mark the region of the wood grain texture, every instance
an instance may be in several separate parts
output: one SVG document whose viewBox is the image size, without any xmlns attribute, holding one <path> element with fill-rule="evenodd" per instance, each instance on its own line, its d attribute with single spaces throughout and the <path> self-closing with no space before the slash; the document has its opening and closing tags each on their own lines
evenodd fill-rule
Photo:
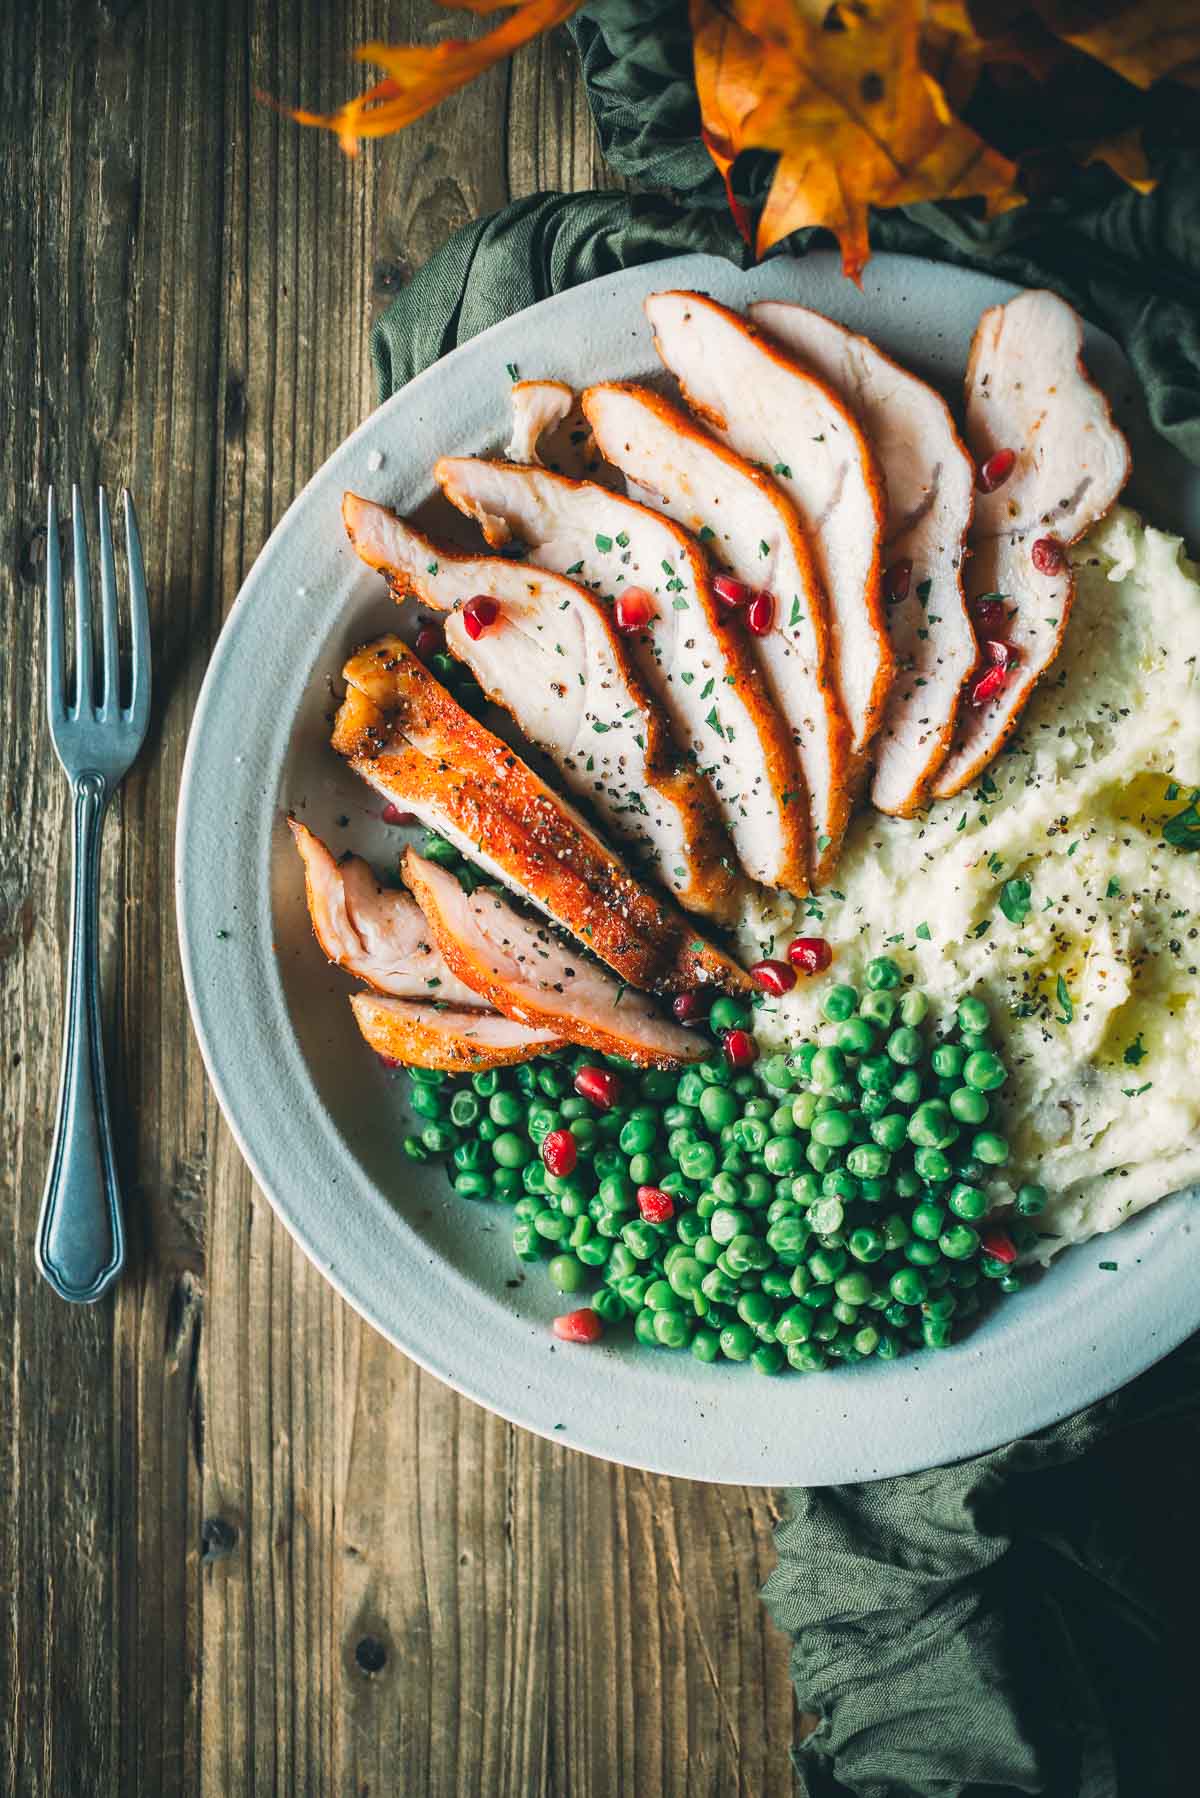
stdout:
<svg viewBox="0 0 1200 1798">
<path fill-rule="evenodd" d="M 208 1088 L 187 1018 L 173 929 L 173 819 L 188 723 L 215 634 L 264 538 L 301 484 L 373 403 L 366 333 L 372 313 L 460 222 L 543 186 L 607 186 L 566 36 L 533 46 L 407 132 L 353 159 L 256 103 L 254 89 L 330 108 L 361 78 L 348 57 L 360 41 L 480 29 L 429 4 L 358 0 L 173 2 L 33 0 L 0 10 L 0 212 L 9 228 L 6 279 L 0 286 L 0 607 L 0 1184 L 0 1493 L 0 1792 L 58 1798 L 63 1792 L 397 1794 L 405 1798 L 789 1794 L 792 1714 L 785 1650 L 756 1599 L 770 1561 L 771 1495 L 674 1482 L 603 1466 L 506 1425 L 425 1376 L 360 1322 L 309 1266 L 253 1187 Z M 142 519 L 154 609 L 156 700 L 150 743 L 110 816 L 104 863 L 106 993 L 132 1264 L 115 1298 L 89 1310 L 64 1308 L 36 1278 L 31 1249 L 56 1090 L 68 871 L 65 790 L 42 729 L 40 597 L 46 483 L 131 485 Z"/>
</svg>

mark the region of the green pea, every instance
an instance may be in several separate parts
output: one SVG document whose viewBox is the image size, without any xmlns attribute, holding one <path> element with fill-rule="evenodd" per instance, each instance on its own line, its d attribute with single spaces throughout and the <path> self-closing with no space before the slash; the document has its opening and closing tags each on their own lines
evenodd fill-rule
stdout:
<svg viewBox="0 0 1200 1798">
<path fill-rule="evenodd" d="M 706 1084 L 698 1073 L 693 1069 L 688 1069 L 679 1078 L 676 1089 L 676 1100 L 678 1104 L 690 1108 L 698 1108 L 702 1094 L 706 1088 Z"/>
<path fill-rule="evenodd" d="M 523 1220 L 514 1227 L 512 1237 L 513 1249 L 519 1259 L 529 1262 L 541 1259 L 541 1239 L 530 1221 Z"/>
<path fill-rule="evenodd" d="M 700 1291 L 713 1302 L 724 1304 L 733 1304 L 741 1292 L 737 1282 L 717 1267 L 712 1267 L 702 1278 Z"/>
<path fill-rule="evenodd" d="M 915 1173 L 924 1181 L 933 1184 L 940 1184 L 950 1179 L 954 1171 L 951 1161 L 940 1149 L 922 1147 L 916 1150 L 913 1157 Z"/>
<path fill-rule="evenodd" d="M 720 1339 L 718 1334 L 712 1330 L 700 1328 L 696 1330 L 691 1339 L 690 1348 L 692 1355 L 701 1362 L 710 1363 L 716 1360 L 720 1351 Z"/>
<path fill-rule="evenodd" d="M 855 1086 L 849 1077 L 845 1077 L 830 1088 L 822 1097 L 827 1103 L 824 1108 L 846 1108 L 854 1105 L 856 1098 Z M 818 1101 L 818 1111 L 822 1110 L 822 1100 Z"/>
<path fill-rule="evenodd" d="M 655 1328 L 656 1314 L 646 1309 L 637 1312 L 634 1318 L 634 1332 L 636 1340 L 645 1346 L 655 1347 L 660 1346 Z"/>
<path fill-rule="evenodd" d="M 602 1267 L 608 1259 L 610 1244 L 603 1236 L 599 1235 L 574 1245 L 575 1251 L 581 1262 L 590 1268 Z"/>
<path fill-rule="evenodd" d="M 444 1154 L 450 1152 L 458 1142 L 458 1133 L 452 1126 L 431 1122 L 426 1125 L 421 1133 L 422 1141 L 432 1154 Z"/>
<path fill-rule="evenodd" d="M 956 1312 L 958 1302 L 954 1292 L 944 1292 L 929 1298 L 923 1307 L 924 1314 L 931 1317 L 942 1318 L 948 1318 Z"/>
<path fill-rule="evenodd" d="M 552 1284 L 562 1293 L 573 1293 L 578 1291 L 587 1283 L 588 1271 L 572 1253 L 563 1253 L 552 1258 L 547 1265 L 547 1271 Z"/>
<path fill-rule="evenodd" d="M 956 1216 L 969 1222 L 980 1219 L 985 1216 L 989 1208 L 989 1200 L 986 1193 L 979 1188 L 964 1182 L 957 1182 L 951 1189 L 948 1199 L 949 1206 Z"/>
<path fill-rule="evenodd" d="M 807 1220 L 812 1229 L 822 1236 L 831 1236 L 841 1229 L 844 1219 L 844 1207 L 841 1197 L 834 1195 L 823 1197 L 810 1207 Z"/>
<path fill-rule="evenodd" d="M 720 1348 L 726 1358 L 736 1361 L 744 1361 L 749 1358 L 755 1347 L 755 1341 L 752 1331 L 745 1324 L 738 1322 L 727 1327 L 720 1333 Z"/>
<path fill-rule="evenodd" d="M 853 1014 L 857 1006 L 858 996 L 856 989 L 849 984 L 836 984 L 826 994 L 822 1009 L 825 1017 L 832 1022 L 843 1022 Z"/>
<path fill-rule="evenodd" d="M 858 1180 L 843 1167 L 831 1167 L 822 1175 L 822 1193 L 848 1203 L 858 1197 L 860 1189 Z"/>
<path fill-rule="evenodd" d="M 525 1191 L 532 1194 L 542 1194 L 548 1190 L 548 1174 L 540 1159 L 535 1159 L 526 1164 L 522 1171 L 522 1184 Z"/>
<path fill-rule="evenodd" d="M 931 1268 L 939 1262 L 940 1252 L 937 1242 L 914 1236 L 905 1246 L 903 1252 L 906 1261 L 921 1268 Z"/>
<path fill-rule="evenodd" d="M 786 1351 L 789 1365 L 797 1371 L 806 1372 L 819 1372 L 828 1367 L 828 1357 L 818 1344 L 806 1341 L 791 1344 Z"/>
<path fill-rule="evenodd" d="M 805 1151 L 799 1139 L 794 1136 L 778 1136 L 770 1139 L 765 1146 L 764 1155 L 767 1171 L 775 1176 L 792 1176 L 804 1165 Z"/>
<path fill-rule="evenodd" d="M 475 1127 L 475 1132 L 480 1141 L 490 1143 L 501 1133 L 498 1126 L 488 1117 L 484 1115 Z"/>
<path fill-rule="evenodd" d="M 1049 1197 L 1046 1187 L 1036 1184 L 1027 1184 L 1019 1187 L 1016 1197 L 1016 1211 L 1023 1216 L 1034 1216 L 1040 1214 L 1045 1208 Z"/>
<path fill-rule="evenodd" d="M 811 1134 L 814 1141 L 830 1147 L 842 1147 L 849 1143 L 852 1131 L 850 1115 L 835 1109 L 820 1113 L 813 1121 Z"/>
<path fill-rule="evenodd" d="M 628 1178 L 633 1186 L 658 1184 L 655 1177 L 657 1165 L 653 1157 L 647 1154 L 638 1154 L 631 1157 L 627 1166 Z"/>
<path fill-rule="evenodd" d="M 409 1106 L 418 1116 L 433 1119 L 439 1118 L 442 1110 L 442 1100 L 437 1089 L 420 1085 L 412 1087 L 409 1096 Z"/>
<path fill-rule="evenodd" d="M 712 1144 L 705 1141 L 694 1141 L 682 1147 L 677 1156 L 680 1169 L 686 1179 L 704 1182 L 717 1172 L 717 1153 Z"/>
<path fill-rule="evenodd" d="M 698 1107 L 702 1118 L 709 1129 L 718 1130 L 732 1124 L 739 1114 L 740 1109 L 737 1097 L 729 1089 L 705 1084 L 701 1093 Z"/>
<path fill-rule="evenodd" d="M 971 1144 L 972 1155 L 977 1161 L 989 1166 L 1001 1166 L 1007 1163 L 1010 1153 L 1009 1145 L 1003 1137 L 993 1132 L 981 1132 L 974 1137 Z"/>
<path fill-rule="evenodd" d="M 922 1177 L 913 1170 L 902 1168 L 895 1173 L 892 1180 L 895 1195 L 902 1199 L 916 1198 L 921 1192 L 924 1184 Z"/>
<path fill-rule="evenodd" d="M 877 1039 L 876 1032 L 871 1023 L 861 1016 L 853 1016 L 842 1023 L 838 1029 L 836 1037 L 836 1046 L 845 1053 L 857 1055 L 870 1054 L 875 1048 Z"/>
<path fill-rule="evenodd" d="M 999 1289 L 1006 1294 L 1014 1294 L 1022 1289 L 1024 1282 L 1018 1274 L 1010 1270 L 1001 1275 L 998 1281 Z"/>
<path fill-rule="evenodd" d="M 903 1068 L 916 1068 L 925 1044 L 921 1039 L 921 1032 L 914 1030 L 907 1025 L 901 1025 L 900 1030 L 893 1030 L 887 1041 L 887 1054 L 891 1055 L 891 1059 Z"/>
<path fill-rule="evenodd" d="M 735 1080 L 734 1071 L 728 1062 L 722 1056 L 713 1060 L 698 1064 L 696 1071 L 706 1083 L 723 1086 L 733 1086 Z"/>
<path fill-rule="evenodd" d="M 757 1117 L 740 1117 L 733 1127 L 734 1139 L 739 1147 L 750 1153 L 758 1153 L 764 1148 L 770 1134 L 768 1126 L 765 1121 Z"/>
<path fill-rule="evenodd" d="M 846 1165 L 851 1175 L 877 1179 L 883 1178 L 889 1171 L 891 1158 L 890 1153 L 875 1142 L 857 1144 L 847 1156 Z"/>
<path fill-rule="evenodd" d="M 873 1290 L 872 1282 L 869 1275 L 859 1270 L 851 1270 L 838 1277 L 834 1287 L 837 1297 L 843 1304 L 851 1306 L 862 1306 L 871 1297 Z"/>
<path fill-rule="evenodd" d="M 830 1310 L 830 1314 L 824 1314 L 815 1321 L 813 1328 L 813 1337 L 816 1341 L 828 1344 L 839 1334 L 839 1322 Z"/>
<path fill-rule="evenodd" d="M 870 1264 L 879 1260 L 886 1251 L 885 1239 L 881 1231 L 871 1226 L 859 1226 L 852 1231 L 846 1244 L 852 1257 L 861 1263 Z"/>
<path fill-rule="evenodd" d="M 813 1092 L 804 1092 L 796 1096 L 792 1102 L 792 1116 L 794 1124 L 798 1129 L 805 1130 L 809 1129 L 817 1112 L 818 1098 Z"/>
<path fill-rule="evenodd" d="M 653 1227 L 643 1222 L 635 1221 L 622 1226 L 621 1239 L 638 1261 L 650 1260 L 658 1248 L 659 1238 Z"/>
<path fill-rule="evenodd" d="M 812 1168 L 818 1173 L 823 1173 L 830 1165 L 837 1155 L 837 1151 L 833 1148 L 811 1139 L 806 1150 L 806 1158 Z"/>
<path fill-rule="evenodd" d="M 651 1282 L 645 1292 L 644 1303 L 653 1310 L 677 1310 L 679 1306 L 678 1296 L 667 1279 L 659 1279 Z"/>
<path fill-rule="evenodd" d="M 945 1210 L 939 1205 L 926 1201 L 915 1207 L 911 1215 L 911 1228 L 919 1238 L 936 1241 L 940 1235 L 945 1223 Z"/>
<path fill-rule="evenodd" d="M 916 1146 L 944 1149 L 956 1140 L 959 1133 L 955 1121 L 947 1104 L 938 1098 L 925 1102 L 917 1107 L 908 1122 L 907 1133 L 909 1140 Z"/>
<path fill-rule="evenodd" d="M 759 1073 L 765 1084 L 777 1089 L 786 1089 L 794 1085 L 796 1076 L 785 1055 L 778 1053 L 769 1057 L 760 1064 Z"/>
<path fill-rule="evenodd" d="M 590 1303 L 592 1308 L 605 1322 L 614 1323 L 621 1321 L 626 1314 L 626 1307 L 618 1292 L 610 1287 L 603 1287 L 592 1296 Z"/>
<path fill-rule="evenodd" d="M 709 1021 L 712 1030 L 717 1033 L 737 1029 L 748 1029 L 751 1022 L 750 1013 L 734 999 L 726 995 L 719 995 L 714 1001 L 709 1014 Z"/>
<path fill-rule="evenodd" d="M 741 1295 L 736 1302 L 736 1308 L 739 1319 L 757 1331 L 772 1321 L 774 1313 L 772 1302 L 760 1292 L 751 1291 Z"/>
<path fill-rule="evenodd" d="M 784 1217 L 770 1224 L 766 1234 L 766 1243 L 780 1262 L 789 1267 L 798 1265 L 804 1254 L 810 1235 L 810 1228 L 806 1221 L 799 1217 Z"/>
<path fill-rule="evenodd" d="M 797 1206 L 805 1207 L 815 1202 L 820 1196 L 822 1186 L 814 1173 L 807 1172 L 796 1176 L 791 1185 L 791 1198 Z"/>
<path fill-rule="evenodd" d="M 407 1158 L 415 1162 L 426 1162 L 429 1157 L 429 1152 L 418 1136 L 408 1135 L 402 1139 L 402 1149 Z"/>
<path fill-rule="evenodd" d="M 986 1003 L 974 996 L 966 996 L 960 1002 L 957 1008 L 957 1020 L 962 1031 L 970 1033 L 978 1033 L 987 1031 L 990 1024 L 990 1014 Z"/>
<path fill-rule="evenodd" d="M 895 1015 L 897 1002 L 894 996 L 889 991 L 875 990 L 864 994 L 859 1006 L 859 1012 L 862 1019 L 879 1028 L 886 1029 L 890 1026 Z"/>
<path fill-rule="evenodd" d="M 975 1090 L 969 1086 L 959 1086 L 949 1094 L 948 1104 L 951 1114 L 959 1122 L 974 1125 L 980 1124 L 987 1120 L 990 1110 L 990 1104 L 983 1092 Z"/>
<path fill-rule="evenodd" d="M 874 1141 L 890 1153 L 894 1153 L 903 1147 L 907 1136 L 907 1121 L 903 1115 L 893 1112 L 889 1112 L 871 1120 L 871 1135 Z"/>
<path fill-rule="evenodd" d="M 500 1089 L 501 1081 L 500 1071 L 495 1069 L 486 1069 L 471 1076 L 471 1083 L 474 1090 L 479 1096 L 489 1098 Z"/>
<path fill-rule="evenodd" d="M 772 1258 L 772 1251 L 764 1241 L 747 1232 L 735 1236 L 723 1252 L 730 1271 L 738 1275 L 770 1265 Z"/>
<path fill-rule="evenodd" d="M 973 1052 L 992 1049 L 992 1043 L 989 1034 L 985 1032 L 976 1033 L 963 1031 L 960 1035 L 960 1042 L 968 1059 Z"/>
<path fill-rule="evenodd" d="M 501 1090 L 496 1093 L 490 1098 L 488 1106 L 488 1116 L 502 1129 L 509 1129 L 521 1122 L 526 1114 L 526 1108 L 522 1101 L 516 1094 Z"/>
<path fill-rule="evenodd" d="M 480 1198 L 487 1197 L 490 1191 L 490 1178 L 483 1172 L 467 1171 L 456 1174 L 453 1181 L 454 1190 L 465 1197 Z"/>
<path fill-rule="evenodd" d="M 969 1055 L 963 1070 L 963 1077 L 967 1086 L 981 1092 L 989 1092 L 1003 1085 L 1007 1078 L 1007 1071 L 998 1056 L 987 1050 L 978 1050 Z"/>
<path fill-rule="evenodd" d="M 800 1305 L 793 1305 L 783 1312 L 775 1325 L 777 1341 L 787 1346 L 808 1341 L 811 1335 L 812 1325 L 812 1313 Z"/>
<path fill-rule="evenodd" d="M 478 1097 L 471 1091 L 464 1088 L 455 1093 L 450 1104 L 449 1115 L 452 1123 L 459 1128 L 467 1129 L 478 1121 L 481 1109 Z"/>
<path fill-rule="evenodd" d="M 673 1262 L 668 1272 L 668 1279 L 673 1292 L 684 1298 L 689 1298 L 695 1293 L 700 1291 L 705 1272 L 703 1264 L 693 1256 L 684 1253 Z"/>
<path fill-rule="evenodd" d="M 859 1098 L 859 1109 L 863 1117 L 870 1123 L 885 1113 L 891 1102 L 889 1093 L 881 1091 L 863 1091 Z"/>
<path fill-rule="evenodd" d="M 460 1171 L 482 1171 L 485 1159 L 485 1145 L 476 1138 L 459 1144 L 454 1148 L 452 1158 L 454 1167 Z"/>
<path fill-rule="evenodd" d="M 643 1073 L 640 1080 L 640 1091 L 645 1100 L 652 1105 L 660 1105 L 674 1093 L 677 1082 L 675 1077 L 667 1071 L 652 1069 Z"/>
<path fill-rule="evenodd" d="M 931 1065 L 936 1075 L 943 1077 L 954 1077 L 960 1074 L 966 1058 L 965 1052 L 958 1044 L 941 1043 L 934 1048 L 931 1055 Z"/>
<path fill-rule="evenodd" d="M 859 1196 L 865 1203 L 873 1205 L 880 1203 L 890 1195 L 889 1179 L 878 1179 L 871 1177 L 861 1177 L 859 1181 Z"/>
<path fill-rule="evenodd" d="M 446 866 L 452 865 L 461 859 L 459 850 L 444 837 L 435 832 L 427 831 L 422 838 L 421 853 L 425 858 Z M 451 669 L 456 668 L 452 661 Z"/>
<path fill-rule="evenodd" d="M 714 1176 L 711 1183 L 712 1192 L 721 1204 L 735 1207 L 742 1198 L 744 1189 L 742 1181 L 733 1174 L 723 1171 Z"/>
<path fill-rule="evenodd" d="M 857 1331 L 854 1336 L 853 1343 L 856 1353 L 864 1358 L 874 1354 L 881 1341 L 881 1333 L 873 1326 L 867 1325 Z"/>
<path fill-rule="evenodd" d="M 791 1291 L 789 1276 L 790 1269 L 780 1267 L 763 1270 L 761 1277 L 761 1290 L 773 1299 L 789 1298 Z"/>
<path fill-rule="evenodd" d="M 891 957 L 883 956 L 869 961 L 866 968 L 866 980 L 869 988 L 875 991 L 896 989 L 901 983 L 902 973 L 897 963 Z"/>
<path fill-rule="evenodd" d="M 893 1084 L 892 1097 L 898 1103 L 905 1106 L 915 1106 L 920 1099 L 922 1090 L 920 1077 L 915 1067 L 911 1067 L 904 1070 Z"/>
<path fill-rule="evenodd" d="M 856 1073 L 857 1082 L 864 1091 L 871 1092 L 889 1093 L 897 1076 L 895 1066 L 886 1055 L 881 1054 L 863 1058 L 859 1063 Z"/>
<path fill-rule="evenodd" d="M 926 1346 L 933 1349 L 945 1348 L 950 1345 L 952 1338 L 952 1326 L 950 1320 L 932 1317 L 923 1319 L 922 1330 L 923 1339 Z"/>
<path fill-rule="evenodd" d="M 492 1186 L 494 1197 L 505 1203 L 515 1203 L 522 1189 L 520 1170 L 501 1167 L 496 1167 L 492 1174 Z"/>
<path fill-rule="evenodd" d="M 648 1152 L 654 1145 L 657 1133 L 653 1118 L 645 1116 L 640 1110 L 635 1112 L 623 1123 L 618 1139 L 618 1145 L 623 1154 L 630 1157 Z"/>
<path fill-rule="evenodd" d="M 927 1281 L 916 1267 L 905 1267 L 897 1270 L 890 1278 L 889 1289 L 898 1304 L 907 1307 L 918 1307 L 927 1296 Z"/>
<path fill-rule="evenodd" d="M 924 993 L 918 990 L 910 990 L 901 998 L 899 1010 L 902 1023 L 907 1026 L 915 1027 L 921 1024 L 928 1014 L 928 1001 Z"/>
<path fill-rule="evenodd" d="M 808 1269 L 813 1278 L 818 1284 L 831 1285 L 844 1270 L 847 1259 L 846 1251 L 839 1248 L 818 1248 L 808 1257 L 807 1264 Z"/>
<path fill-rule="evenodd" d="M 721 1205 L 713 1212 L 709 1220 L 709 1232 L 715 1240 L 724 1247 L 738 1235 L 748 1230 L 751 1223 L 750 1217 L 738 1208 Z"/>
<path fill-rule="evenodd" d="M 777 1374 L 782 1371 L 785 1364 L 785 1354 L 776 1344 L 764 1342 L 754 1349 L 750 1357 L 750 1362 L 756 1372 L 769 1376 Z"/>
</svg>

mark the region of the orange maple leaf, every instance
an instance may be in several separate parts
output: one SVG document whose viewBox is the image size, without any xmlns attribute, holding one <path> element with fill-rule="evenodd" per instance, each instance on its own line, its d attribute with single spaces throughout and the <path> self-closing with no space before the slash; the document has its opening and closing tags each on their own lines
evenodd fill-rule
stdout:
<svg viewBox="0 0 1200 1798">
<path fill-rule="evenodd" d="M 387 135 L 413 122 L 495 63 L 575 12 L 583 0 L 523 0 L 502 23 L 478 39 L 449 38 L 433 45 L 390 45 L 370 42 L 355 52 L 358 60 L 376 64 L 387 72 L 385 79 L 330 114 L 322 114 L 285 107 L 280 109 L 300 123 L 335 131 L 345 152 L 354 155 L 360 139 Z M 438 0 L 441 4 L 484 15 L 503 9 L 511 0 Z"/>
<path fill-rule="evenodd" d="M 735 156 L 748 147 L 779 151 L 780 158 L 757 229 L 756 246 L 759 256 L 797 228 L 822 225 L 838 236 L 845 272 L 857 281 L 868 256 L 868 207 L 890 207 L 931 199 L 984 196 L 993 210 L 1019 203 L 1015 165 L 990 147 L 956 117 L 938 79 L 922 65 L 921 27 L 928 9 L 918 0 L 849 0 L 835 6 L 820 0 L 691 0 L 697 79 L 707 144 L 727 181 Z"/>
</svg>

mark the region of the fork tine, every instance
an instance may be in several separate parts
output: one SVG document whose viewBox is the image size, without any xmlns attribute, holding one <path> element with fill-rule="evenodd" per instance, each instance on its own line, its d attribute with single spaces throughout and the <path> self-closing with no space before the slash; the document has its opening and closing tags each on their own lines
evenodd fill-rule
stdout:
<svg viewBox="0 0 1200 1798">
<path fill-rule="evenodd" d="M 46 605 L 45 639 L 46 643 L 46 694 L 48 720 L 52 734 L 65 717 L 64 624 L 61 561 L 55 495 L 52 485 L 49 489 L 47 519 Z"/>
<path fill-rule="evenodd" d="M 132 631 L 132 687 L 129 717 L 138 730 L 144 733 L 149 719 L 151 695 L 151 646 L 147 590 L 140 536 L 132 497 L 127 489 L 123 493 L 127 557 L 130 580 L 130 600 Z"/>
<path fill-rule="evenodd" d="M 120 675 L 118 629 L 118 593 L 108 504 L 105 489 L 100 486 L 98 494 L 100 549 L 102 651 L 103 679 L 100 703 L 102 710 L 116 712 L 120 702 Z"/>
<path fill-rule="evenodd" d="M 72 487 L 73 549 L 73 572 L 75 599 L 75 703 L 78 714 L 82 715 L 91 709 L 93 681 L 93 651 L 91 617 L 90 578 L 86 526 L 78 484 Z"/>
</svg>

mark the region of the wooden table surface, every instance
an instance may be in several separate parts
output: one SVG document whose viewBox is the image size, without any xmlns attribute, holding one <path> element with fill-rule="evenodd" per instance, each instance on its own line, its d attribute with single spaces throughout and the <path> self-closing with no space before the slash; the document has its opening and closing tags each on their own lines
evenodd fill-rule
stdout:
<svg viewBox="0 0 1200 1798">
<path fill-rule="evenodd" d="M 208 1087 L 187 1014 L 175 939 L 172 864 L 177 791 L 191 712 L 221 622 L 272 525 L 307 478 L 374 403 L 367 341 L 371 316 L 458 224 L 541 188 L 607 185 L 566 36 L 529 49 L 401 135 L 348 160 L 327 135 L 302 131 L 255 101 L 255 88 L 327 109 L 356 88 L 355 44 L 475 29 L 425 0 L 31 0 L 0 9 L 0 208 L 7 250 L 0 292 L 0 508 L 3 514 L 0 769 L 0 1096 L 4 1230 L 0 1290 L 0 1784 L 3 1793 L 376 1794 L 570 1798 L 791 1793 L 788 1649 L 760 1609 L 776 1497 L 631 1473 L 545 1443 L 463 1401 L 373 1334 L 310 1267 L 254 1188 Z M 92 1309 L 63 1306 L 35 1274 L 32 1244 L 56 1096 L 70 853 L 66 791 L 43 728 L 41 600 L 46 485 L 133 488 L 148 552 L 157 690 L 150 742 L 109 817 L 103 875 L 106 1006 L 131 1255 L 118 1292 Z"/>
</svg>

